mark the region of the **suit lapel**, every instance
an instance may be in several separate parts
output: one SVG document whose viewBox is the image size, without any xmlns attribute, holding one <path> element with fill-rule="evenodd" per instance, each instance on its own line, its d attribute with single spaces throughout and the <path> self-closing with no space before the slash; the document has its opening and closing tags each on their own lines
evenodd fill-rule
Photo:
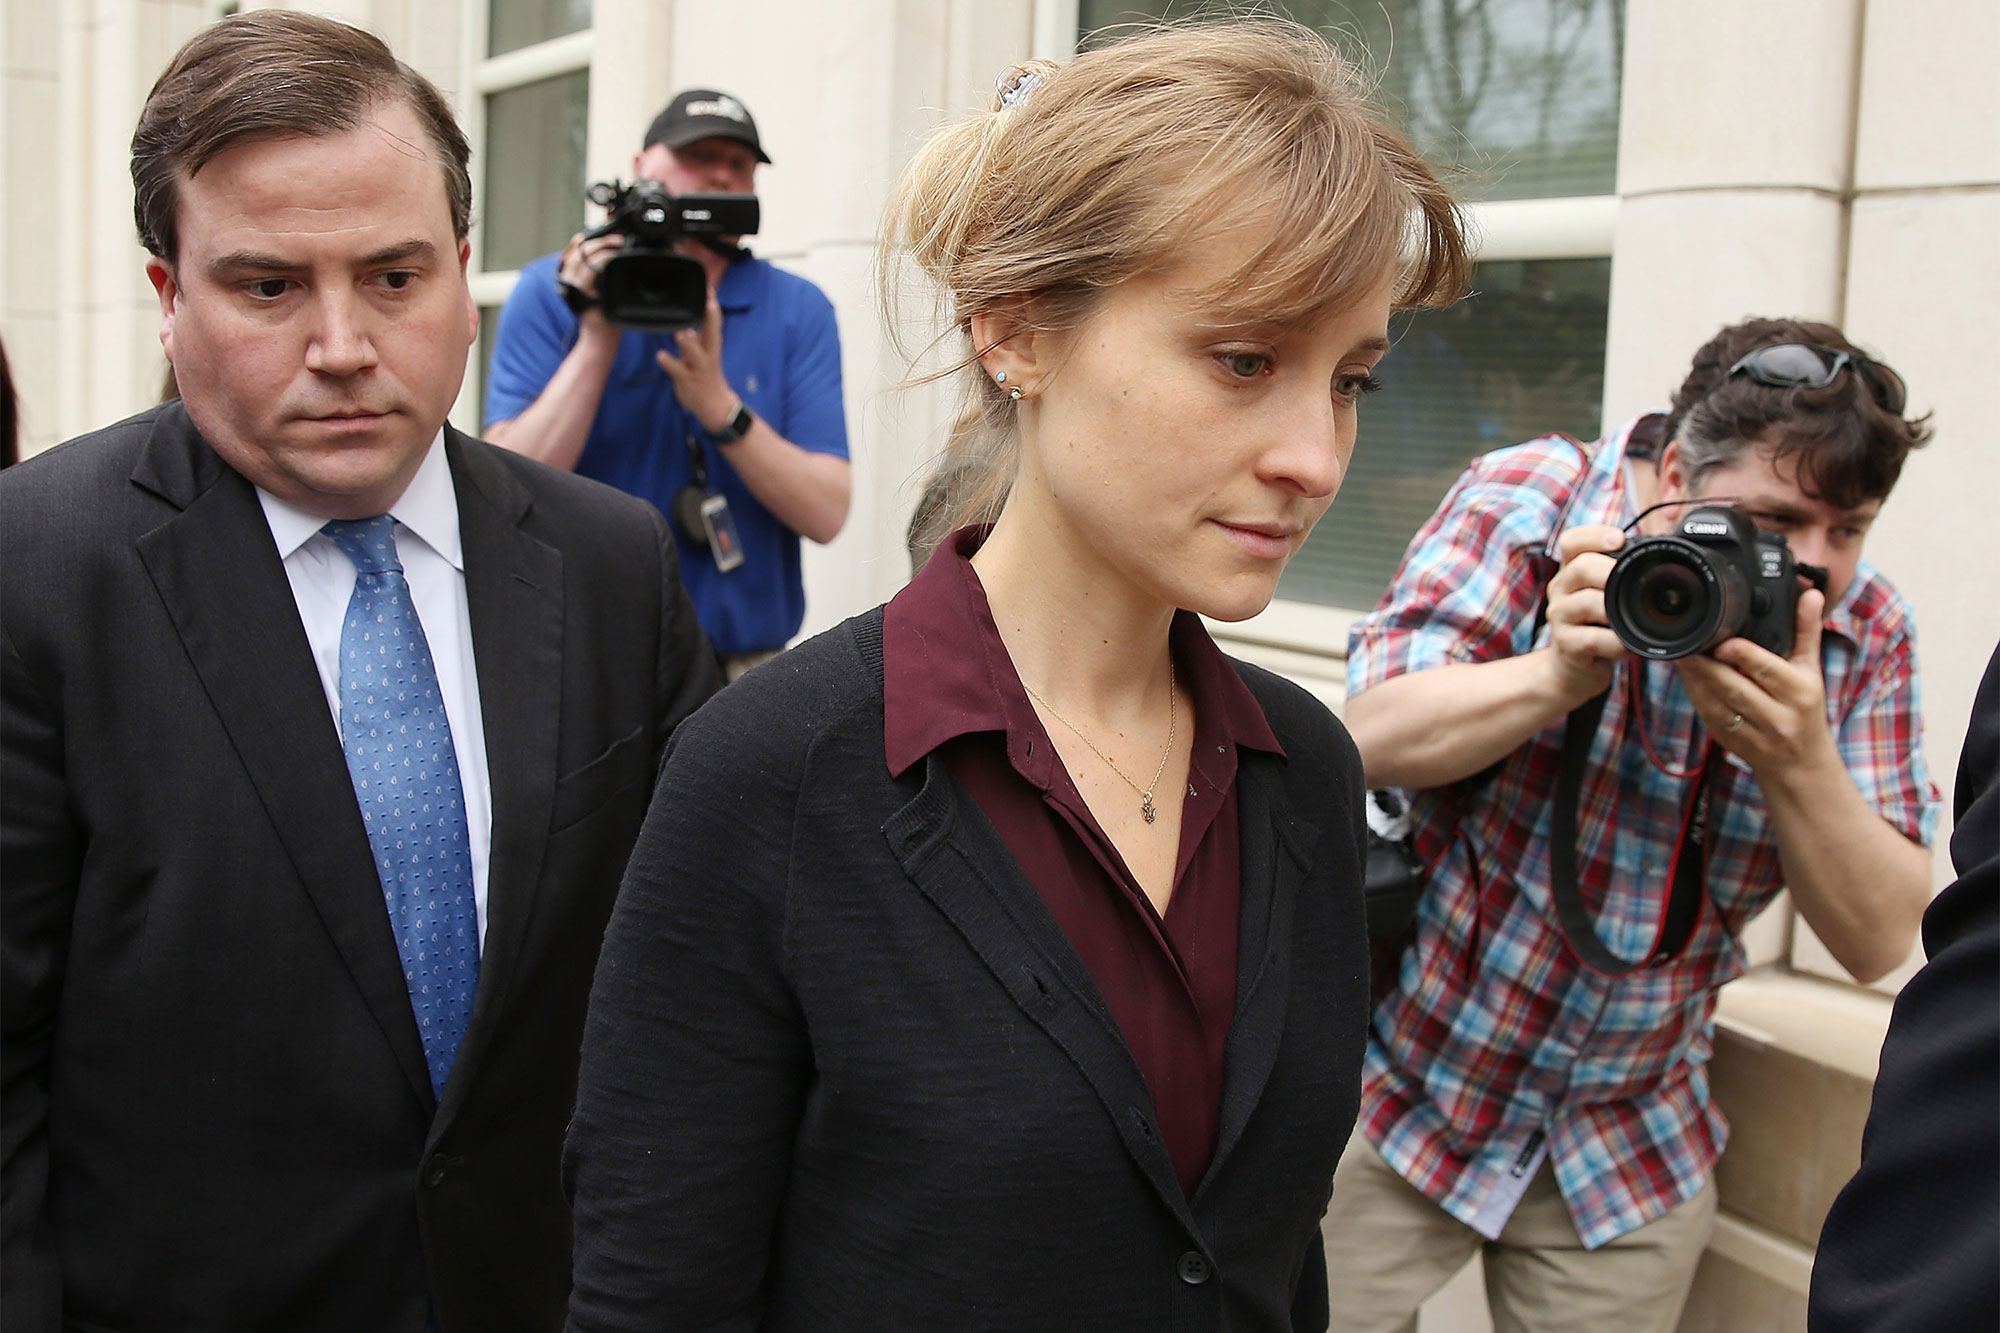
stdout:
<svg viewBox="0 0 2000 1333">
<path fill-rule="evenodd" d="M 1301 824 L 1285 791 L 1282 764 L 1276 756 L 1246 751 L 1238 776 L 1242 866 L 1237 1008 L 1225 1052 L 1224 1079 L 1216 1149 L 1196 1198 L 1216 1176 L 1240 1140 L 1268 1082 L 1281 1045 L 1289 1001 L 1293 912 L 1310 861 L 1304 849 L 1314 844 L 1314 830 Z"/>
<path fill-rule="evenodd" d="M 883 826 L 892 850 L 917 886 L 953 924 L 1023 1012 L 1070 1056 L 1096 1093 L 1130 1155 L 1167 1206 L 1193 1231 L 1193 1217 L 1151 1113 L 1151 1095 L 1099 991 L 999 834 L 957 786 L 934 755 L 926 759 L 922 791 Z"/>
<path fill-rule="evenodd" d="M 132 480 L 180 508 L 176 516 L 137 540 L 137 550 L 301 881 L 416 1094 L 428 1111 L 432 1102 L 428 1073 L 377 874 L 340 744 L 290 587 L 254 489 L 202 442 L 181 408 L 163 412 Z"/>
<path fill-rule="evenodd" d="M 521 523 L 532 503 L 526 488 L 478 444 L 447 427 L 446 448 L 458 504 L 468 608 L 491 783 L 492 825 L 487 897 L 487 922 L 474 1011 L 445 1092 L 440 1124 L 448 1120 L 500 1021 L 538 892 L 557 776 L 563 621 L 562 558 L 558 550 L 524 532 Z"/>
</svg>

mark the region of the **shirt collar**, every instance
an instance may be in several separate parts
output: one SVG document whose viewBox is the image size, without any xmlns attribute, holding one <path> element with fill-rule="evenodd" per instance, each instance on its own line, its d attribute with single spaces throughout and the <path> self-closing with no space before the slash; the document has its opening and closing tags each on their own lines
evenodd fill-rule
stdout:
<svg viewBox="0 0 2000 1333">
<path fill-rule="evenodd" d="M 442 444 L 442 427 L 408 486 L 387 512 L 461 573 L 464 569 L 458 510 L 450 472 Z M 257 494 L 282 560 L 287 559 L 319 532 L 327 520 L 304 510 L 258 487 Z"/>
<path fill-rule="evenodd" d="M 1840 600 L 1827 610 L 1823 618 L 1823 630 L 1840 635 L 1858 647 L 1863 643 L 1868 624 L 1883 612 L 1889 603 L 1887 585 L 1869 564 L 1864 561 L 1858 565 L 1854 578 Z"/>
<path fill-rule="evenodd" d="M 1031 752 L 1027 742 L 1045 735 L 997 631 L 984 590 L 969 560 L 986 536 L 984 528 L 967 528 L 948 537 L 916 577 L 888 604 L 884 614 L 884 748 L 891 776 L 899 776 L 940 745 L 966 733 L 1005 732 L 1011 759 L 1024 776 L 1046 787 L 1055 751 L 1046 743 Z M 1176 614 L 1171 639 L 1175 660 L 1198 715 L 1198 756 L 1226 744 L 1284 755 L 1261 706 L 1192 612 Z"/>
</svg>

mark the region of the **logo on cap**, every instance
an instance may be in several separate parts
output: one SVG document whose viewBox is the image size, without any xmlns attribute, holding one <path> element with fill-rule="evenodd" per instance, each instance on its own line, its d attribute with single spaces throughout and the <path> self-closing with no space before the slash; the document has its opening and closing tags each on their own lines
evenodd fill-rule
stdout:
<svg viewBox="0 0 2000 1333">
<path fill-rule="evenodd" d="M 687 117 L 717 116 L 741 122 L 748 122 L 748 115 L 743 106 L 732 97 L 722 95 L 710 100 L 689 101 L 683 108 L 683 112 Z"/>
</svg>

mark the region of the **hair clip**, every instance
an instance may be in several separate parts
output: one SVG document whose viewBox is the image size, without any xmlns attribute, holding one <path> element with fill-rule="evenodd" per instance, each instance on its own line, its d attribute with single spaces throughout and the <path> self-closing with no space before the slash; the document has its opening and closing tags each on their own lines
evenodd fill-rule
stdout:
<svg viewBox="0 0 2000 1333">
<path fill-rule="evenodd" d="M 1044 85 L 1045 80 L 1042 74 L 1033 70 L 1024 70 L 1009 76 L 1003 74 L 999 89 L 999 106 L 1001 110 L 1017 109 L 1025 105 L 1031 96 Z"/>
</svg>

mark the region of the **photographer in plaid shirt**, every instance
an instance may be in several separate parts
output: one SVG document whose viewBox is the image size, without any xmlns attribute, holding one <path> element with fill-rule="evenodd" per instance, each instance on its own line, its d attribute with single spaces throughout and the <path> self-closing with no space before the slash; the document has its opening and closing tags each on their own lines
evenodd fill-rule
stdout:
<svg viewBox="0 0 2000 1333">
<path fill-rule="evenodd" d="M 1927 900 L 1937 795 L 1923 764 L 1911 608 L 1860 556 L 1870 524 L 1929 424 L 1906 419 L 1903 381 L 1825 324 L 1757 319 L 1722 331 L 1698 352 L 1668 416 L 1639 418 L 1591 447 L 1551 436 L 1475 459 L 1415 539 L 1381 605 L 1351 633 L 1347 719 L 1373 785 L 1410 788 L 1417 849 L 1433 869 L 1416 924 L 1392 972 L 1378 978 L 1359 1126 L 1340 1165 L 1326 1235 L 1335 1325 L 1357 1333 L 1414 1331 L 1418 1307 L 1480 1249 L 1497 1330 L 1673 1330 L 1715 1214 L 1711 1169 L 1727 1138 L 1706 1081 L 1716 989 L 1744 969 L 1740 931 L 1783 888 L 1842 965 L 1866 982 L 1905 959 Z M 1789 659 L 1734 637 L 1707 654 L 1650 663 L 1627 652 L 1605 620 L 1604 584 L 1625 536 L 1673 531 L 1686 507 L 1650 505 L 1697 498 L 1732 503 L 1830 575 L 1826 592 L 1803 593 Z M 1577 879 L 1603 943 L 1624 959 L 1644 958 L 1658 932 L 1688 803 L 1705 754 L 1714 761 L 1701 913 L 1681 952 L 1617 978 L 1591 971 L 1565 943 L 1551 905 L 1550 816 L 1567 714 L 1609 689 L 1577 802 Z"/>
</svg>

